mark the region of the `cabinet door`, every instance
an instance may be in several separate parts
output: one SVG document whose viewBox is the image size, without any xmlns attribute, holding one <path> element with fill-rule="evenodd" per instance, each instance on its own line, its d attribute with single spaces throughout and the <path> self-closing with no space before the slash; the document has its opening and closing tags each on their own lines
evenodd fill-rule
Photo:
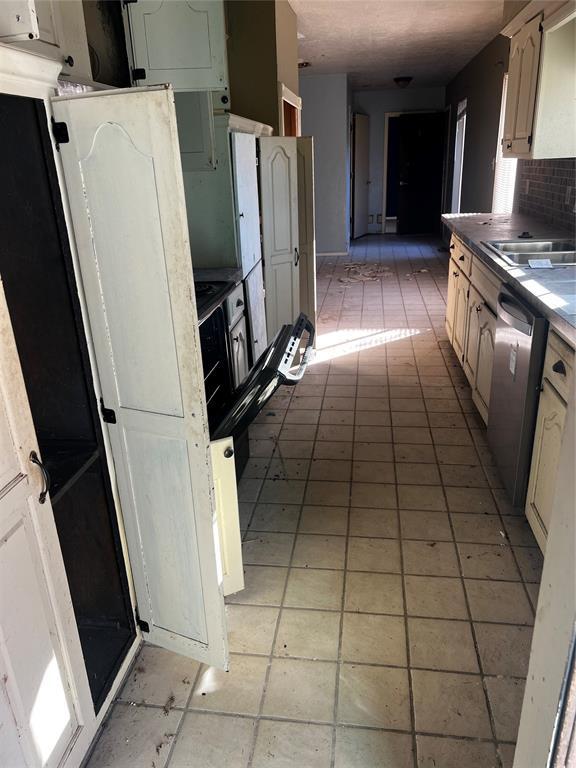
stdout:
<svg viewBox="0 0 576 768">
<path fill-rule="evenodd" d="M 39 504 L 43 482 L 39 468 L 30 461 L 31 450 L 38 451 L 29 407 L 3 290 L 0 285 L 0 485 L 0 765 L 5 766 L 55 768 L 60 765 L 71 743 L 81 727 L 75 697 L 84 694 L 84 701 L 89 700 L 89 691 L 66 576 L 49 497 Z M 89 721 L 90 713 L 86 708 L 85 719 Z"/>
<path fill-rule="evenodd" d="M 267 347 L 266 315 L 263 278 L 262 263 L 260 260 L 245 280 L 245 286 L 247 298 L 247 307 L 252 355 L 252 364 L 256 363 Z"/>
<path fill-rule="evenodd" d="M 299 277 L 297 160 L 296 137 L 270 137 L 259 139 L 260 149 L 260 168 L 264 271 L 266 294 L 267 338 L 272 340 L 283 324 L 292 323 L 300 312 Z"/>
<path fill-rule="evenodd" d="M 467 315 L 467 331 L 464 358 L 464 371 L 473 390 L 475 386 L 480 334 L 480 314 L 482 310 L 483 301 L 480 295 L 473 286 L 470 286 Z"/>
<path fill-rule="evenodd" d="M 531 146 L 541 46 L 541 14 L 530 21 L 511 38 L 508 80 L 503 137 L 503 155 L 508 156 L 529 155 Z"/>
<path fill-rule="evenodd" d="M 455 279 L 456 283 L 456 291 L 454 315 L 454 322 L 453 347 L 461 362 L 463 361 L 466 338 L 468 307 L 468 300 L 470 283 L 462 271 L 458 270 L 458 275 Z"/>
<path fill-rule="evenodd" d="M 227 665 L 227 640 L 219 560 L 204 384 L 173 95 L 170 88 L 102 92 L 53 100 L 55 119 L 67 123 L 70 140 L 60 148 L 78 253 L 81 276 L 94 343 L 96 363 L 105 405 L 115 413 L 115 423 L 104 423 L 111 443 L 133 577 L 144 636 L 150 642 L 217 666 Z"/>
<path fill-rule="evenodd" d="M 496 326 L 496 317 L 483 302 L 479 316 L 479 328 L 478 355 L 476 377 L 476 387 L 474 393 L 474 400 L 485 422 L 487 421 L 491 386 L 494 355 L 494 346 Z"/>
<path fill-rule="evenodd" d="M 526 506 L 526 513 L 540 546 L 544 549 L 545 540 L 549 530 L 556 483 L 557 468 L 560 454 L 561 443 L 567 409 L 566 405 L 547 379 L 544 378 L 539 404 Z"/>
<path fill-rule="evenodd" d="M 297 142 L 298 164 L 298 209 L 300 270 L 300 311 L 306 314 L 316 328 L 317 303 L 316 294 L 316 255 L 315 232 L 314 183 L 314 153 L 312 137 L 298 137 Z"/>
<path fill-rule="evenodd" d="M 458 281 L 460 272 L 453 261 L 454 260 L 450 260 L 448 270 L 448 278 L 447 299 L 445 325 L 448 338 L 451 343 L 453 340 L 456 303 L 456 297 Z"/>
<path fill-rule="evenodd" d="M 212 171 L 216 168 L 216 155 L 214 121 L 211 94 L 202 92 L 180 92 L 175 94 L 175 102 L 177 117 L 180 150 L 183 172 Z"/>
<path fill-rule="evenodd" d="M 256 139 L 254 135 L 232 132 L 230 136 L 232 152 L 232 160 L 238 239 L 243 276 L 247 275 L 261 258 L 260 223 L 257 171 L 256 146 Z"/>
<path fill-rule="evenodd" d="M 249 372 L 249 363 L 248 342 L 245 317 L 243 317 L 234 327 L 230 332 L 232 352 L 232 362 L 235 387 L 239 387 L 246 378 Z"/>
<path fill-rule="evenodd" d="M 134 82 L 143 85 L 171 83 L 175 90 L 221 90 L 228 87 L 226 55 L 226 38 L 223 0 L 138 0 L 138 2 L 124 4 L 128 17 L 134 68 L 144 72 L 134 72 Z"/>
</svg>

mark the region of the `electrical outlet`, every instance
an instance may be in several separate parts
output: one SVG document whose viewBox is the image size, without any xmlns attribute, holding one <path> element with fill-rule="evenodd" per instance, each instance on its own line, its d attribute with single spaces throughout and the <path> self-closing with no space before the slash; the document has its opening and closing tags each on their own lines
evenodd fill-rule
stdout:
<svg viewBox="0 0 576 768">
<path fill-rule="evenodd" d="M 368 222 L 369 224 L 373 224 L 374 220 L 374 216 L 373 215 L 369 215 L 368 218 Z"/>
<path fill-rule="evenodd" d="M 377 217 L 377 223 L 380 224 L 382 223 L 382 214 L 378 214 Z"/>
<path fill-rule="evenodd" d="M 572 189 L 571 185 L 566 187 L 565 200 L 565 205 L 568 207 L 570 204 Z"/>
</svg>

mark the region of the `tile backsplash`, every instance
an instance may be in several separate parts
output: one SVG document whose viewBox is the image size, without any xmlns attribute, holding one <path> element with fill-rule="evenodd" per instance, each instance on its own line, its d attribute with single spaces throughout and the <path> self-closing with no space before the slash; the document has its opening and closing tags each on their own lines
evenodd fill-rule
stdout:
<svg viewBox="0 0 576 768">
<path fill-rule="evenodd" d="M 576 203 L 576 157 L 565 159 L 537 160 L 519 160 L 517 170 L 515 208 L 518 212 L 533 215 L 548 222 L 574 231 L 576 219 L 575 209 Z"/>
</svg>

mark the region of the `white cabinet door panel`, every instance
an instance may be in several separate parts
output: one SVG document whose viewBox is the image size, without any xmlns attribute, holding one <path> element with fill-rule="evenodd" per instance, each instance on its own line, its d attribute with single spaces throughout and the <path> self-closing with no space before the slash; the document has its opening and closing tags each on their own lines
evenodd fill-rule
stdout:
<svg viewBox="0 0 576 768">
<path fill-rule="evenodd" d="M 260 164 L 261 198 L 267 326 L 268 339 L 272 339 L 283 324 L 293 322 L 300 310 L 299 285 L 297 150 L 296 137 L 268 137 L 259 139 L 260 147 Z"/>
<path fill-rule="evenodd" d="M 479 333 L 476 379 L 476 384 L 473 394 L 473 399 L 483 419 L 487 423 L 491 387 L 494 356 L 494 347 L 497 318 L 484 302 L 480 313 L 478 335 Z"/>
<path fill-rule="evenodd" d="M 262 263 L 260 260 L 245 280 L 245 284 L 247 303 L 247 309 L 252 352 L 252 361 L 254 365 L 266 349 L 268 345 L 267 339 L 266 316 Z"/>
<path fill-rule="evenodd" d="M 230 138 L 232 151 L 233 171 L 238 239 L 243 276 L 247 275 L 261 258 L 260 221 L 257 171 L 256 148 L 256 136 L 249 134 L 232 132 Z"/>
<path fill-rule="evenodd" d="M 468 317 L 467 322 L 467 330 L 463 364 L 465 373 L 473 390 L 475 388 L 480 335 L 480 314 L 482 310 L 483 299 L 473 286 L 470 286 L 470 290 L 467 313 Z"/>
<path fill-rule="evenodd" d="M 221 90 L 228 87 L 224 9 L 223 0 L 140 0 L 125 5 L 129 20 L 134 67 L 145 70 L 145 80 L 134 80 L 142 85 L 155 85 L 169 82 L 177 90 Z"/>
<path fill-rule="evenodd" d="M 216 158 L 214 117 L 211 96 L 210 92 L 179 92 L 175 95 L 179 140 L 183 172 L 212 171 L 216 168 Z"/>
<path fill-rule="evenodd" d="M 314 202 L 314 149 L 312 137 L 297 137 L 298 165 L 298 213 L 300 262 L 299 266 L 300 282 L 300 311 L 304 312 L 315 327 L 317 322 L 316 275 L 315 213 Z"/>
<path fill-rule="evenodd" d="M 115 410 L 116 424 L 105 424 L 112 447 L 140 618 L 149 624 L 144 636 L 151 642 L 221 667 L 227 664 L 227 644 L 222 589 L 218 570 L 214 499 L 204 387 L 173 92 L 168 88 L 99 93 L 53 100 L 55 119 L 67 122 L 71 142 L 60 147 L 79 257 L 81 277 L 94 339 L 97 368 L 106 407 Z"/>
<path fill-rule="evenodd" d="M 456 301 L 457 287 L 458 283 L 459 271 L 451 258 L 448 267 L 448 276 L 447 299 L 445 324 L 447 335 L 451 343 L 453 342 Z"/>
<path fill-rule="evenodd" d="M 455 288 L 456 292 L 454 318 L 453 347 L 460 361 L 463 362 L 467 325 L 468 303 L 468 296 L 470 284 L 462 271 L 457 268 L 458 275 L 455 279 Z"/>
<path fill-rule="evenodd" d="M 1 7 L 0 22 L 0 42 L 6 43 L 20 41 L 26 41 L 32 38 L 38 38 L 39 34 L 39 25 L 34 0 L 4 0 Z"/>
</svg>

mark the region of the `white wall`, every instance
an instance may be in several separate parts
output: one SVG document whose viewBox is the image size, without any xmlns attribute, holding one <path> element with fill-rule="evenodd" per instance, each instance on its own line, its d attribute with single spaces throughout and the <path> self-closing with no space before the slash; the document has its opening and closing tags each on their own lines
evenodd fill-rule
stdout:
<svg viewBox="0 0 576 768">
<path fill-rule="evenodd" d="M 370 117 L 370 164 L 369 215 L 373 215 L 373 223 L 369 225 L 370 232 L 380 232 L 382 225 L 377 223 L 377 216 L 382 213 L 384 153 L 384 132 L 385 114 L 391 112 L 402 112 L 443 109 L 445 104 L 445 87 L 415 89 L 410 87 L 406 89 L 369 90 L 355 91 L 352 96 L 353 111 L 365 114 Z"/>
<path fill-rule="evenodd" d="M 347 251 L 349 242 L 349 92 L 346 74 L 316 75 L 300 75 L 300 95 L 302 99 L 302 135 L 314 136 L 316 231 L 316 246 L 319 253 Z"/>
</svg>

